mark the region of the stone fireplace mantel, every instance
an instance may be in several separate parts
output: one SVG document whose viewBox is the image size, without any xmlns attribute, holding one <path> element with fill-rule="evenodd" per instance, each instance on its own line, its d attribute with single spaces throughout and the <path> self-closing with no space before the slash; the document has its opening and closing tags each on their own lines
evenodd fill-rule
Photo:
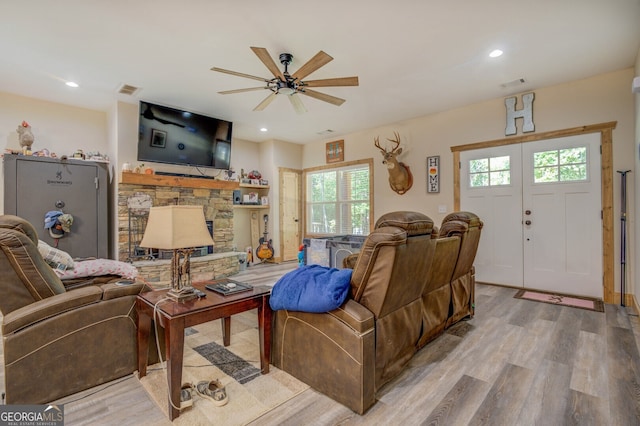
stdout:
<svg viewBox="0 0 640 426">
<path fill-rule="evenodd" d="M 169 269 L 168 263 L 158 259 L 147 264 L 132 250 L 142 238 L 144 225 L 137 226 L 136 218 L 143 216 L 138 208 L 130 207 L 128 201 L 142 195 L 150 197 L 153 206 L 162 206 L 175 204 L 203 206 L 205 219 L 213 223 L 214 239 L 213 253 L 196 262 L 197 267 L 193 265 L 196 279 L 201 280 L 219 278 L 237 273 L 239 268 L 238 252 L 234 251 L 234 226 L 233 191 L 239 187 L 238 182 L 212 179 L 123 172 L 118 188 L 118 260 L 133 262 L 139 270 L 140 275 L 150 282 L 159 282 L 166 281 L 166 273 Z"/>
<path fill-rule="evenodd" d="M 146 185 L 173 187 L 193 188 L 224 189 L 231 190 L 238 189 L 239 185 L 237 181 L 226 181 L 209 178 L 197 178 L 174 176 L 147 174 L 128 172 L 122 172 L 121 180 L 121 184 Z"/>
</svg>

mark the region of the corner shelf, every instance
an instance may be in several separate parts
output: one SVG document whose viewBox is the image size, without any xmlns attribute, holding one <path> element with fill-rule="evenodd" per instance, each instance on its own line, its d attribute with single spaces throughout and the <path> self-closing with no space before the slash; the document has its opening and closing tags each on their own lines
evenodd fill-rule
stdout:
<svg viewBox="0 0 640 426">
<path fill-rule="evenodd" d="M 233 206 L 234 210 L 235 208 L 242 209 L 269 209 L 270 207 L 270 205 L 260 205 L 238 204 L 234 204 Z"/>
<path fill-rule="evenodd" d="M 240 183 L 238 184 L 240 188 L 246 188 L 265 189 L 269 189 L 270 187 L 271 186 L 267 185 L 249 184 Z"/>
</svg>

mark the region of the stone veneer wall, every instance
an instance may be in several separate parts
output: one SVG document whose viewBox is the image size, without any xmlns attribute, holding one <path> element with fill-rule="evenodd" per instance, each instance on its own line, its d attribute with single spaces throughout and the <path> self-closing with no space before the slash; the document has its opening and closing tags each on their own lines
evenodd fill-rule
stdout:
<svg viewBox="0 0 640 426">
<path fill-rule="evenodd" d="M 192 282 L 202 281 L 220 278 L 235 274 L 239 272 L 239 255 L 245 255 L 241 252 L 229 252 L 225 253 L 213 254 L 200 257 L 192 257 L 190 260 L 190 269 Z M 137 267 L 140 277 L 154 288 L 158 288 L 164 285 L 169 285 L 171 280 L 170 263 L 170 259 L 159 260 L 137 261 L 132 263 Z"/>
<path fill-rule="evenodd" d="M 153 206 L 160 206 L 176 204 L 183 205 L 200 205 L 204 207 L 205 219 L 213 222 L 214 236 L 214 254 L 201 257 L 193 257 L 191 265 L 191 276 L 193 281 L 216 278 L 238 273 L 239 267 L 239 253 L 232 250 L 234 237 L 233 228 L 233 189 L 194 188 L 183 186 L 165 186 L 124 183 L 120 183 L 118 197 L 118 258 L 122 261 L 129 261 L 129 212 L 127 206 L 127 199 L 137 193 L 148 194 L 153 201 Z M 170 282 L 170 260 L 153 260 L 151 261 L 134 261 L 133 263 L 138 269 L 140 277 L 150 282 Z"/>
</svg>

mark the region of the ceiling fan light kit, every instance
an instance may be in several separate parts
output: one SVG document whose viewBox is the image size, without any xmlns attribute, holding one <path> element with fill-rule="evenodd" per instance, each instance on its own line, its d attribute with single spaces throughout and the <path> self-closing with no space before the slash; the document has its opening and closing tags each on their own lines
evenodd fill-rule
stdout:
<svg viewBox="0 0 640 426">
<path fill-rule="evenodd" d="M 253 111 L 260 111 L 264 109 L 274 100 L 277 95 L 287 95 L 295 111 L 299 113 L 307 112 L 298 94 L 302 94 L 337 106 L 342 105 L 346 100 L 307 88 L 312 87 L 359 86 L 358 76 L 304 81 L 303 79 L 331 61 L 332 57 L 321 51 L 300 67 L 293 75 L 289 74 L 288 67 L 293 59 L 293 55 L 289 53 L 280 53 L 279 58 L 280 62 L 284 67 L 284 72 L 279 69 L 266 49 L 259 47 L 251 47 L 251 49 L 273 75 L 271 79 L 264 78 L 215 67 L 210 70 L 265 82 L 265 86 L 241 89 L 237 89 L 217 92 L 224 95 L 266 89 L 272 91 L 264 100 L 255 107 Z"/>
</svg>

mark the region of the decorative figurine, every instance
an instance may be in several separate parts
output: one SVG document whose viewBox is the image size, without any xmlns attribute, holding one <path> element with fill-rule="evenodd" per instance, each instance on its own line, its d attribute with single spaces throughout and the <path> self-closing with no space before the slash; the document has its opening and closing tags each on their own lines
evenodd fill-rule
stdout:
<svg viewBox="0 0 640 426">
<path fill-rule="evenodd" d="M 18 125 L 17 131 L 20 145 L 23 150 L 23 154 L 30 155 L 31 151 L 31 147 L 34 141 L 34 137 L 31 130 L 31 126 L 24 120 L 19 127 Z"/>
</svg>

